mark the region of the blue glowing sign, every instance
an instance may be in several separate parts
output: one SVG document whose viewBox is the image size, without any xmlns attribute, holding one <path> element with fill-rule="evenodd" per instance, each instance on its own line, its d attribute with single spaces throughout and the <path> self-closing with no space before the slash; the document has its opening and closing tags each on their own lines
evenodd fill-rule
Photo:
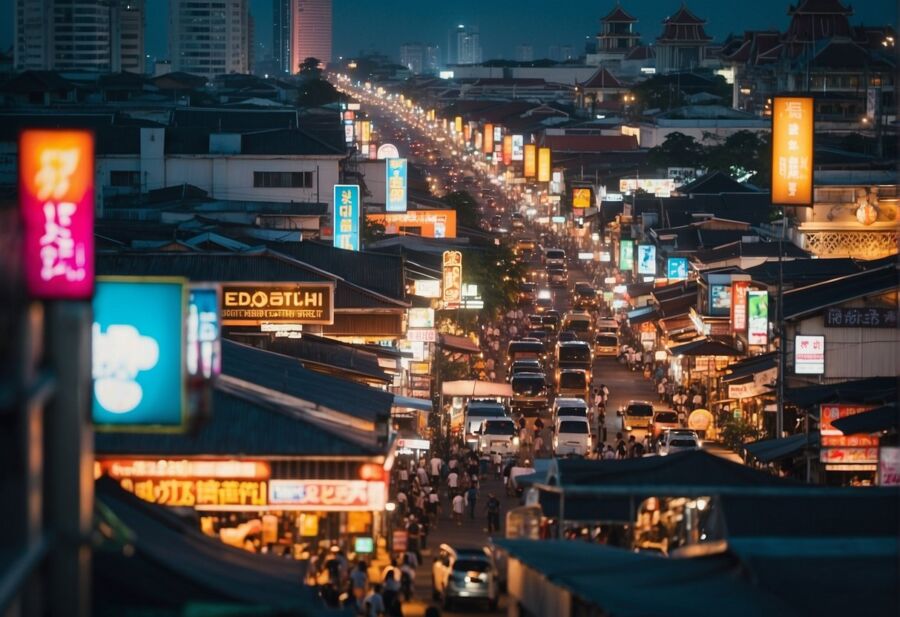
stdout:
<svg viewBox="0 0 900 617">
<path fill-rule="evenodd" d="M 385 160 L 386 178 L 386 212 L 406 212 L 407 208 L 407 159 L 401 158 L 389 158 Z"/>
<path fill-rule="evenodd" d="M 118 430 L 173 431 L 182 430 L 186 417 L 185 341 L 186 281 L 180 278 L 98 277 L 93 304 L 94 313 L 92 362 L 93 382 L 92 417 L 99 430 Z"/>
<path fill-rule="evenodd" d="M 360 243 L 360 194 L 358 185 L 334 185 L 334 214 L 333 245 L 338 248 L 349 250 L 358 251 Z"/>
<path fill-rule="evenodd" d="M 675 280 L 682 279 L 686 279 L 688 275 L 688 262 L 687 258 L 681 257 L 667 258 L 667 278 Z"/>
</svg>

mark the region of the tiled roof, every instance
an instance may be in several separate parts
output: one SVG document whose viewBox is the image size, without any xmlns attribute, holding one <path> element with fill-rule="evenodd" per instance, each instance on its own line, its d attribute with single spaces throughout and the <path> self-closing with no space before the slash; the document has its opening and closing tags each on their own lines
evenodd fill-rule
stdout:
<svg viewBox="0 0 900 617">
<path fill-rule="evenodd" d="M 831 14 L 852 15 L 854 11 L 849 7 L 845 7 L 840 0 L 801 0 L 796 7 L 792 5 L 789 7 L 788 14 L 801 13 Z"/>
<path fill-rule="evenodd" d="M 677 12 L 663 20 L 663 23 L 686 25 L 705 24 L 707 20 L 700 19 L 687 8 L 686 4 L 682 4 Z"/>
<path fill-rule="evenodd" d="M 712 38 L 705 33 L 703 25 L 707 22 L 697 17 L 688 9 L 686 5 L 682 5 L 676 13 L 663 21 L 664 27 L 662 34 L 657 39 L 658 42 L 667 42 L 671 41 L 688 42 L 703 42 L 712 40 Z"/>
<path fill-rule="evenodd" d="M 785 284 L 792 288 L 811 284 L 857 273 L 862 269 L 859 263 L 855 260 L 847 258 L 834 258 L 828 259 L 794 260 L 783 261 L 781 267 Z M 774 261 L 768 261 L 744 271 L 754 280 L 761 283 L 773 285 L 777 283 L 779 272 L 779 264 Z"/>
<path fill-rule="evenodd" d="M 624 59 L 626 60 L 647 60 L 655 57 L 655 51 L 651 46 L 643 45 L 639 45 L 631 49 L 626 55 Z"/>
<path fill-rule="evenodd" d="M 587 81 L 580 84 L 583 88 L 621 88 L 625 87 L 622 83 L 605 68 L 600 67 Z"/>
<path fill-rule="evenodd" d="M 297 113 L 296 109 L 283 109 L 259 111 L 253 110 L 244 110 L 202 109 L 191 108 L 187 109 L 175 109 L 172 113 L 172 126 L 177 127 L 205 128 L 215 131 L 235 131 L 240 132 L 250 130 L 275 129 L 294 129 L 298 127 Z"/>
<path fill-rule="evenodd" d="M 605 16 L 599 21 L 604 22 L 633 23 L 639 21 L 624 10 L 618 2 L 617 2 L 616 6 Z"/>
<path fill-rule="evenodd" d="M 636 137 L 629 135 L 549 135 L 545 134 L 543 138 L 543 145 L 549 147 L 555 152 L 577 152 L 582 153 L 605 152 L 629 150 L 638 150 L 638 145 Z"/>
</svg>

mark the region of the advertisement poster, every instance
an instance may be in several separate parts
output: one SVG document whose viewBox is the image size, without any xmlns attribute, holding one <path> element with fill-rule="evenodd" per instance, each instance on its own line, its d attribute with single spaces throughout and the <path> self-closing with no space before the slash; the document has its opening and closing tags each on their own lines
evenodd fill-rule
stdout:
<svg viewBox="0 0 900 617">
<path fill-rule="evenodd" d="M 512 161 L 523 161 L 524 157 L 524 135 L 512 135 Z"/>
<path fill-rule="evenodd" d="M 752 345 L 766 345 L 768 341 L 768 291 L 750 290 L 747 293 L 748 329 L 748 343 Z"/>
<path fill-rule="evenodd" d="M 538 151 L 538 171 L 537 180 L 540 182 L 549 182 L 551 179 L 551 149 L 546 147 L 541 147 Z"/>
<path fill-rule="evenodd" d="M 796 374 L 803 374 L 820 375 L 824 374 L 825 362 L 825 337 L 818 335 L 796 335 L 794 343 L 794 369 Z"/>
<path fill-rule="evenodd" d="M 494 148 L 494 128 L 492 124 L 485 124 L 483 129 L 482 146 L 482 151 L 486 154 L 492 153 Z"/>
<path fill-rule="evenodd" d="M 333 245 L 338 248 L 355 251 L 359 251 L 360 235 L 360 219 L 359 185 L 334 185 L 334 200 Z"/>
<path fill-rule="evenodd" d="M 444 251 L 442 258 L 443 272 L 443 301 L 446 308 L 458 308 L 462 298 L 462 254 L 458 251 Z"/>
<path fill-rule="evenodd" d="M 524 178 L 533 178 L 536 176 L 537 164 L 537 147 L 533 144 L 526 144 L 524 147 Z"/>
<path fill-rule="evenodd" d="M 572 189 L 572 202 L 573 208 L 579 208 L 584 209 L 592 207 L 592 197 L 591 195 L 592 189 L 588 187 L 576 187 Z"/>
<path fill-rule="evenodd" d="M 502 160 L 505 165 L 510 165 L 512 161 L 512 139 L 513 139 L 511 135 L 507 135 L 503 137 L 502 144 Z"/>
<path fill-rule="evenodd" d="M 652 245 L 638 245 L 638 273 L 646 275 L 656 275 L 656 246 Z"/>
<path fill-rule="evenodd" d="M 747 300 L 746 296 L 749 289 L 750 281 L 733 281 L 732 286 L 731 311 L 731 321 L 733 331 L 745 331 L 747 323 Z"/>
<path fill-rule="evenodd" d="M 622 239 L 620 242 L 619 269 L 623 271 L 628 271 L 633 270 L 634 264 L 634 241 L 630 239 Z"/>
<path fill-rule="evenodd" d="M 679 280 L 686 279 L 688 275 L 688 262 L 687 258 L 681 257 L 667 258 L 667 278 L 673 280 Z"/>
<path fill-rule="evenodd" d="M 385 167 L 386 171 L 386 197 L 385 208 L 387 212 L 405 212 L 407 209 L 407 159 L 401 158 L 386 159 Z"/>
</svg>

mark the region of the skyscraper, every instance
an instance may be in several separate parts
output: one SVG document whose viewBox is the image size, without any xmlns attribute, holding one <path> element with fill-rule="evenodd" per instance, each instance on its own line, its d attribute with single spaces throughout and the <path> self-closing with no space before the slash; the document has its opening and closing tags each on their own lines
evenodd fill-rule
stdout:
<svg viewBox="0 0 900 617">
<path fill-rule="evenodd" d="M 291 40 L 292 16 L 291 6 L 294 0 L 273 0 L 273 58 L 279 73 L 292 73 L 291 62 Z"/>
<path fill-rule="evenodd" d="M 17 70 L 80 70 L 104 72 L 124 70 L 143 73 L 144 37 L 144 0 L 16 0 L 14 15 L 14 62 Z"/>
<path fill-rule="evenodd" d="M 249 72 L 250 40 L 248 32 L 250 19 L 246 0 L 170 0 L 170 23 L 169 36 L 170 52 L 173 70 L 187 72 L 210 77 L 221 74 Z"/>
<path fill-rule="evenodd" d="M 332 48 L 332 0 L 292 0 L 291 5 L 292 12 L 290 42 L 291 46 L 290 61 L 290 73 L 297 73 L 300 66 L 306 58 L 314 57 L 323 63 L 331 62 Z"/>
<path fill-rule="evenodd" d="M 467 27 L 463 25 L 459 25 L 457 31 L 457 63 L 461 65 L 466 64 L 479 64 L 482 60 L 482 49 L 480 43 L 480 35 L 477 27 Z"/>
<path fill-rule="evenodd" d="M 435 73 L 438 69 L 440 49 L 436 46 L 419 43 L 406 43 L 400 46 L 400 64 L 404 65 L 414 74 Z"/>
</svg>

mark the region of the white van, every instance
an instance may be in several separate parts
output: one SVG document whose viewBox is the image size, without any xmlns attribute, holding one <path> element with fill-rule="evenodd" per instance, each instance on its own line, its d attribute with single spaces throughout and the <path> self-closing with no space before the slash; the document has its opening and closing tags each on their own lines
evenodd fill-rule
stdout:
<svg viewBox="0 0 900 617">
<path fill-rule="evenodd" d="M 555 456 L 577 455 L 584 456 L 591 452 L 592 440 L 588 419 L 568 416 L 561 416 L 556 419 L 553 440 L 554 452 Z"/>
<path fill-rule="evenodd" d="M 478 431 L 478 451 L 484 453 L 492 453 L 497 452 L 503 455 L 508 455 L 518 453 L 519 439 L 515 422 L 509 418 L 486 419 Z"/>
</svg>

